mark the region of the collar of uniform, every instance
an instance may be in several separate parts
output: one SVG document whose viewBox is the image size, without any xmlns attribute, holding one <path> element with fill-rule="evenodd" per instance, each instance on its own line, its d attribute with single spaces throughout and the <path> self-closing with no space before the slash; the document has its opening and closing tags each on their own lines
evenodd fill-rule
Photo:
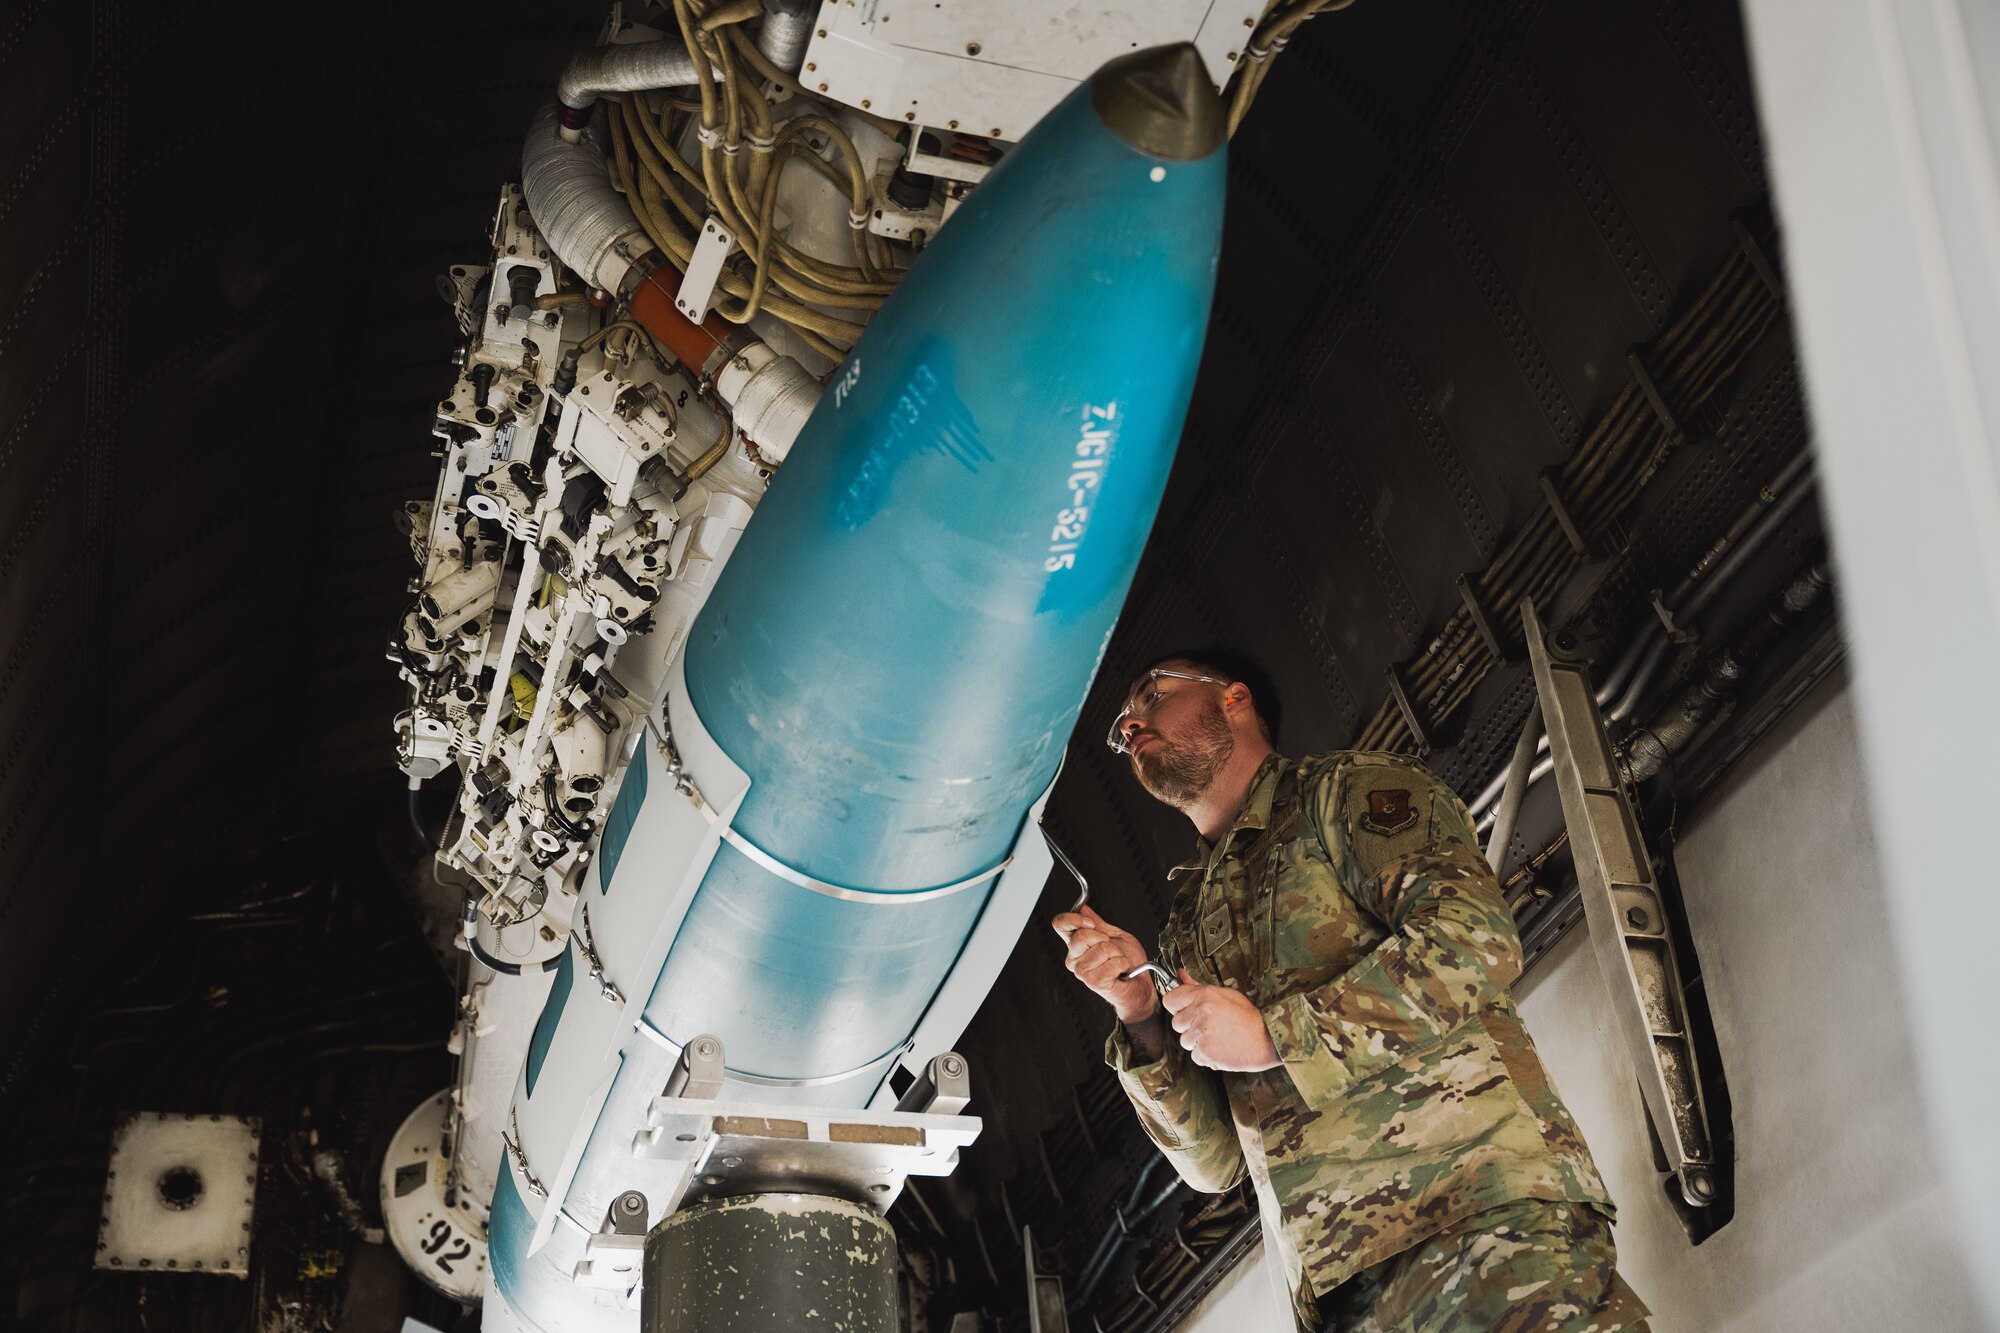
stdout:
<svg viewBox="0 0 2000 1333">
<path fill-rule="evenodd" d="M 1268 827 L 1280 775 L 1289 761 L 1274 752 L 1261 763 L 1243 807 L 1224 835 L 1214 843 L 1198 836 L 1194 857 L 1169 871 L 1171 877 L 1190 870 L 1202 869 L 1210 865 L 1218 848 L 1227 848 L 1239 833 L 1246 830 L 1261 830 Z"/>
</svg>

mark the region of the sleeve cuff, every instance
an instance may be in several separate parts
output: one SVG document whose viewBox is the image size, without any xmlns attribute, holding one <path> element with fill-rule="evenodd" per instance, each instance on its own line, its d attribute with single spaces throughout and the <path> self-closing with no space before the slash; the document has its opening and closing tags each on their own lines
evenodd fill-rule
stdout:
<svg viewBox="0 0 2000 1333">
<path fill-rule="evenodd" d="M 1300 1098 L 1310 1107 L 1318 1108 L 1341 1095 L 1351 1082 L 1349 1073 L 1330 1051 L 1305 996 L 1294 993 L 1262 1011 L 1265 1025 L 1284 1068 Z"/>
<path fill-rule="evenodd" d="M 1134 1055 L 1124 1024 L 1115 1024 L 1106 1042 L 1106 1063 L 1130 1088 L 1155 1102 L 1160 1101 L 1180 1076 L 1178 1044 L 1169 1041 L 1160 1058 L 1148 1064 L 1133 1064 Z"/>
</svg>

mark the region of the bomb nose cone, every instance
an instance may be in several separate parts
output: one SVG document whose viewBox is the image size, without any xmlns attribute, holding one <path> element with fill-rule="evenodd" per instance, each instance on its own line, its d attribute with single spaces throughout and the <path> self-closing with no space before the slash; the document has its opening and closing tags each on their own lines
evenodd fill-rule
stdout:
<svg viewBox="0 0 2000 1333">
<path fill-rule="evenodd" d="M 1090 79 L 1091 102 L 1103 124 L 1129 146 L 1150 155 L 1176 161 L 1194 161 L 1205 157 L 1224 142 L 1227 132 L 1225 110 L 1195 45 L 1186 42 L 1141 50 L 1105 63 Z"/>
</svg>

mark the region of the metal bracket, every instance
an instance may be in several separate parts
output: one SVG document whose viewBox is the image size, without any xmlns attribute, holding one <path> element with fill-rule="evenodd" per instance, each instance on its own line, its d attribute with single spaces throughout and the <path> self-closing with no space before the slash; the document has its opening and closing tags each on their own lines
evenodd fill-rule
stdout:
<svg viewBox="0 0 2000 1333">
<path fill-rule="evenodd" d="M 1650 603 L 1671 642 L 1678 644 L 1686 644 L 1698 641 L 1701 636 L 1688 625 L 1676 622 L 1673 611 L 1665 605 L 1662 590 L 1657 588 L 1650 591 Z"/>
<path fill-rule="evenodd" d="M 712 1101 L 719 1095 L 728 1072 L 720 1039 L 710 1034 L 701 1034 L 681 1047 L 675 1064 L 662 1091 L 661 1097 L 687 1102 Z M 643 1158 L 656 1155 L 661 1147 L 658 1127 L 649 1126 L 638 1131 L 632 1141 L 633 1156 Z M 638 1026 L 642 1034 L 653 1035 L 650 1026 L 642 1019 Z"/>
<path fill-rule="evenodd" d="M 1613 1020 L 1627 1046 L 1646 1102 L 1685 1200 L 1697 1208 L 1716 1202 L 1718 1195 L 1711 1136 L 1668 923 L 1651 863 L 1585 668 L 1579 662 L 1553 657 L 1531 599 L 1522 600 L 1521 615 L 1591 940 L 1610 995 Z"/>
<path fill-rule="evenodd" d="M 722 1044 L 717 1037 L 704 1033 L 688 1043 L 683 1049 L 663 1092 L 664 1096 L 693 1100 L 712 1099 L 720 1094 L 727 1072 Z"/>
<path fill-rule="evenodd" d="M 574 1265 L 573 1278 L 580 1285 L 627 1292 L 638 1282 L 644 1255 L 649 1205 L 646 1196 L 638 1190 L 627 1190 L 616 1197 L 607 1210 L 605 1220 L 599 1231 L 585 1238 L 583 1257 Z"/>
<path fill-rule="evenodd" d="M 1022 1226 L 1022 1243 L 1026 1270 L 1028 1327 L 1029 1333 L 1069 1333 L 1066 1302 L 1061 1278 L 1058 1272 L 1043 1272 L 1038 1270 L 1037 1251 L 1031 1227 Z"/>
<path fill-rule="evenodd" d="M 924 1114 L 955 1114 L 963 1110 L 970 1100 L 969 1068 L 966 1060 L 956 1052 L 946 1052 L 929 1061 L 921 1076 L 915 1080 L 898 1101 L 895 1109 L 900 1112 L 914 1112 Z"/>
<path fill-rule="evenodd" d="M 993 168 L 994 163 L 969 161 L 939 153 L 931 153 L 921 148 L 925 127 L 917 125 L 909 135 L 904 165 L 915 174 L 931 176 L 973 184 L 979 183 Z"/>
<path fill-rule="evenodd" d="M 1740 213 L 1731 219 L 1731 227 L 1739 246 L 1763 285 L 1781 307 L 1788 303 L 1785 286 L 1770 258 Z"/>
<path fill-rule="evenodd" d="M 695 1202 L 766 1192 L 809 1193 L 841 1197 L 886 1213 L 910 1175 L 948 1176 L 958 1163 L 960 1150 L 978 1138 L 981 1121 L 964 1115 L 739 1103 L 668 1095 L 653 1100 L 646 1127 L 633 1141 L 634 1156 L 647 1160 L 683 1163 L 684 1169 L 665 1210 L 670 1213 Z M 946 1101 L 952 1081 L 965 1079 L 964 1059 L 951 1052 L 932 1063 L 958 1062 L 958 1074 L 946 1074 Z M 720 1041 L 714 1041 L 713 1060 L 723 1061 Z"/>
<path fill-rule="evenodd" d="M 1419 755 L 1428 754 L 1433 747 L 1431 735 L 1408 692 L 1400 672 L 1392 662 L 1385 669 L 1391 696 L 1412 735 Z"/>
<path fill-rule="evenodd" d="M 712 215 L 705 221 L 674 299 L 680 313 L 697 325 L 706 318 L 712 306 L 714 294 L 724 263 L 737 245 L 735 235 Z"/>
<path fill-rule="evenodd" d="M 1468 575 L 1460 575 L 1456 583 L 1462 602 L 1475 629 L 1496 662 L 1506 663 L 1510 658 L 1484 606 L 1479 600 Z"/>
<path fill-rule="evenodd" d="M 1628 350 L 1626 360 L 1631 373 L 1670 439 L 1677 443 L 1685 440 L 1685 432 L 1666 400 L 1647 363 L 1641 347 L 1635 346 Z"/>
<path fill-rule="evenodd" d="M 1551 466 L 1538 475 L 1539 484 L 1552 513 L 1572 550 L 1580 560 L 1588 562 L 1594 558 L 1592 547 L 1564 499 L 1558 484 L 1558 467 Z"/>
</svg>

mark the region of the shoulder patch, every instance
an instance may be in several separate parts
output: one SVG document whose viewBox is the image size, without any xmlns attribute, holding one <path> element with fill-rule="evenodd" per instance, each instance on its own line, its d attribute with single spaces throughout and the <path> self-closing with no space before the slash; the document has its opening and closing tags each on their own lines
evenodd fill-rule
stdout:
<svg viewBox="0 0 2000 1333">
<path fill-rule="evenodd" d="M 1384 836 L 1392 836 L 1409 828 L 1419 818 L 1411 800 L 1411 790 L 1404 788 L 1371 790 L 1367 797 L 1367 809 L 1359 821 L 1361 828 L 1369 832 Z"/>
</svg>

